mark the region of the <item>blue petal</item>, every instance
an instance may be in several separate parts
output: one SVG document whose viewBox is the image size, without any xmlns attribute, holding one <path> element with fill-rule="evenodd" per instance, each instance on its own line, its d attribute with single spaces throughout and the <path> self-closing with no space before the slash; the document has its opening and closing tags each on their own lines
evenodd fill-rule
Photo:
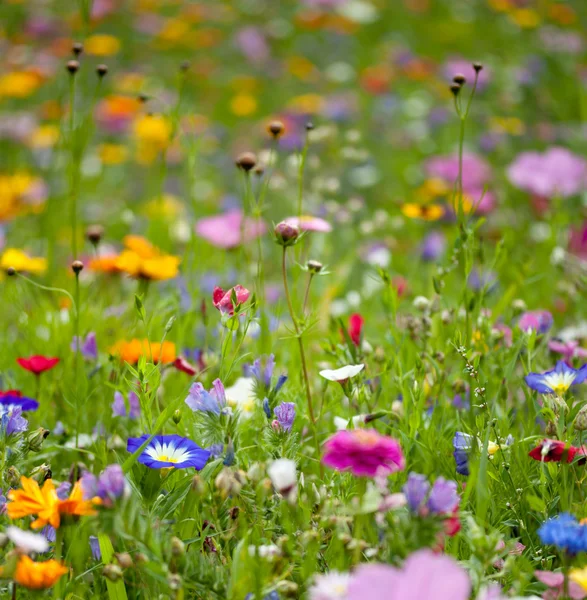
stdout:
<svg viewBox="0 0 587 600">
<path fill-rule="evenodd" d="M 525 377 L 525 381 L 530 388 L 534 390 L 544 394 L 549 394 L 554 392 L 549 386 L 544 383 L 544 376 L 547 374 L 530 373 Z"/>
</svg>

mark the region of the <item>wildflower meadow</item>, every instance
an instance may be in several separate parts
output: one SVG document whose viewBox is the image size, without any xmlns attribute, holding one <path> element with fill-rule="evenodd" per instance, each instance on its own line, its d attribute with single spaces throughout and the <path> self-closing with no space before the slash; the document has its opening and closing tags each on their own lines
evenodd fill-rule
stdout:
<svg viewBox="0 0 587 600">
<path fill-rule="evenodd" d="M 587 598 L 587 17 L 585 0 L 135 0 L 3 0 L 0 11 L 0 598 L 146 600 L 479 600 Z"/>
</svg>

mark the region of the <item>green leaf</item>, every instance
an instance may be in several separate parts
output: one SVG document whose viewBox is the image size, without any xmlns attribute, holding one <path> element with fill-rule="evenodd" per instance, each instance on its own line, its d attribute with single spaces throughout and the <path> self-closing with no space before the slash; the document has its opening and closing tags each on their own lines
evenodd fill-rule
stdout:
<svg viewBox="0 0 587 600">
<path fill-rule="evenodd" d="M 110 600 L 127 600 L 127 596 L 124 581 L 121 580 L 114 582 L 106 578 L 106 583 L 108 591 L 108 596 Z M 100 549 L 102 556 L 102 560 L 104 564 L 109 564 L 112 560 L 114 556 L 114 550 L 110 539 L 106 533 L 100 533 L 98 537 Z"/>
</svg>

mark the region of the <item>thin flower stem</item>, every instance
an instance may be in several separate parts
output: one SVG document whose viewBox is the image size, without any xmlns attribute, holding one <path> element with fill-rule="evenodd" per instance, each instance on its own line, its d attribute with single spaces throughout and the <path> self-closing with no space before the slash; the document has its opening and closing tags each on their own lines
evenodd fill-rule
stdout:
<svg viewBox="0 0 587 600">
<path fill-rule="evenodd" d="M 76 406 L 76 449 L 79 445 L 79 436 L 81 415 L 82 411 L 80 406 L 79 389 L 80 358 L 81 354 L 80 316 L 80 295 L 79 272 L 75 272 L 75 310 L 74 327 L 76 343 L 76 346 L 74 362 L 74 374 Z"/>
<path fill-rule="evenodd" d="M 302 315 L 306 315 L 310 289 L 314 274 L 310 272 L 307 285 L 304 298 L 302 313 Z"/>
<path fill-rule="evenodd" d="M 286 258 L 287 247 L 283 245 L 282 262 L 282 273 L 284 286 L 284 290 L 289 311 L 297 337 L 301 361 L 309 415 L 311 420 L 318 460 L 320 457 L 320 446 L 318 437 L 315 417 L 313 407 L 312 397 L 304 348 L 302 336 L 294 311 L 287 281 Z M 321 475 L 323 470 L 322 464 L 319 462 Z"/>
<path fill-rule="evenodd" d="M 72 258 L 77 260 L 77 202 L 79 182 L 79 157 L 76 151 L 75 120 L 75 96 L 76 98 L 75 87 L 76 78 L 74 74 L 70 75 L 69 96 L 69 134 L 68 139 L 70 154 L 70 200 L 71 222 L 71 244 Z"/>
</svg>

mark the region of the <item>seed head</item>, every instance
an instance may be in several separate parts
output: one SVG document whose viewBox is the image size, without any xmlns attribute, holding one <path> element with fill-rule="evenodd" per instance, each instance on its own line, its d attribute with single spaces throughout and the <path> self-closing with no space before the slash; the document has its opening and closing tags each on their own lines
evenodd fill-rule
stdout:
<svg viewBox="0 0 587 600">
<path fill-rule="evenodd" d="M 77 275 L 83 270 L 84 266 L 82 262 L 78 260 L 75 260 L 71 265 L 72 271 Z"/>
<path fill-rule="evenodd" d="M 76 60 L 70 60 L 69 62 L 68 60 L 66 67 L 69 73 L 73 75 L 79 70 L 80 63 Z"/>
<path fill-rule="evenodd" d="M 77 57 L 83 52 L 83 44 L 80 42 L 75 42 L 72 46 L 72 50 L 73 54 Z"/>
<path fill-rule="evenodd" d="M 275 120 L 270 122 L 267 129 L 271 135 L 275 138 L 280 137 L 284 132 L 284 125 L 282 121 L 278 120 Z"/>
<path fill-rule="evenodd" d="M 104 234 L 104 228 L 100 225 L 89 225 L 86 231 L 86 237 L 93 245 L 97 245 L 101 240 Z"/>
<path fill-rule="evenodd" d="M 306 264 L 307 270 L 314 274 L 315 274 L 319 273 L 323 268 L 323 264 L 318 261 L 314 260 L 308 260 Z"/>
<path fill-rule="evenodd" d="M 16 275 L 16 269 L 13 267 L 8 267 L 6 270 L 6 272 L 8 276 L 12 276 Z"/>
<path fill-rule="evenodd" d="M 308 132 L 313 130 L 315 128 L 313 123 L 309 121 L 310 122 L 307 122 L 305 127 Z"/>
<path fill-rule="evenodd" d="M 463 74 L 459 73 L 458 73 L 453 76 L 453 82 L 462 86 L 466 81 L 466 78 Z"/>
<path fill-rule="evenodd" d="M 483 69 L 483 65 L 479 62 L 474 62 L 472 65 L 477 74 L 478 73 Z"/>
<path fill-rule="evenodd" d="M 450 86 L 450 89 L 454 96 L 457 96 L 459 93 L 461 89 L 461 85 L 455 83 Z"/>
<path fill-rule="evenodd" d="M 98 64 L 96 68 L 96 72 L 99 77 L 102 78 L 108 73 L 108 66 L 104 64 Z"/>
</svg>

